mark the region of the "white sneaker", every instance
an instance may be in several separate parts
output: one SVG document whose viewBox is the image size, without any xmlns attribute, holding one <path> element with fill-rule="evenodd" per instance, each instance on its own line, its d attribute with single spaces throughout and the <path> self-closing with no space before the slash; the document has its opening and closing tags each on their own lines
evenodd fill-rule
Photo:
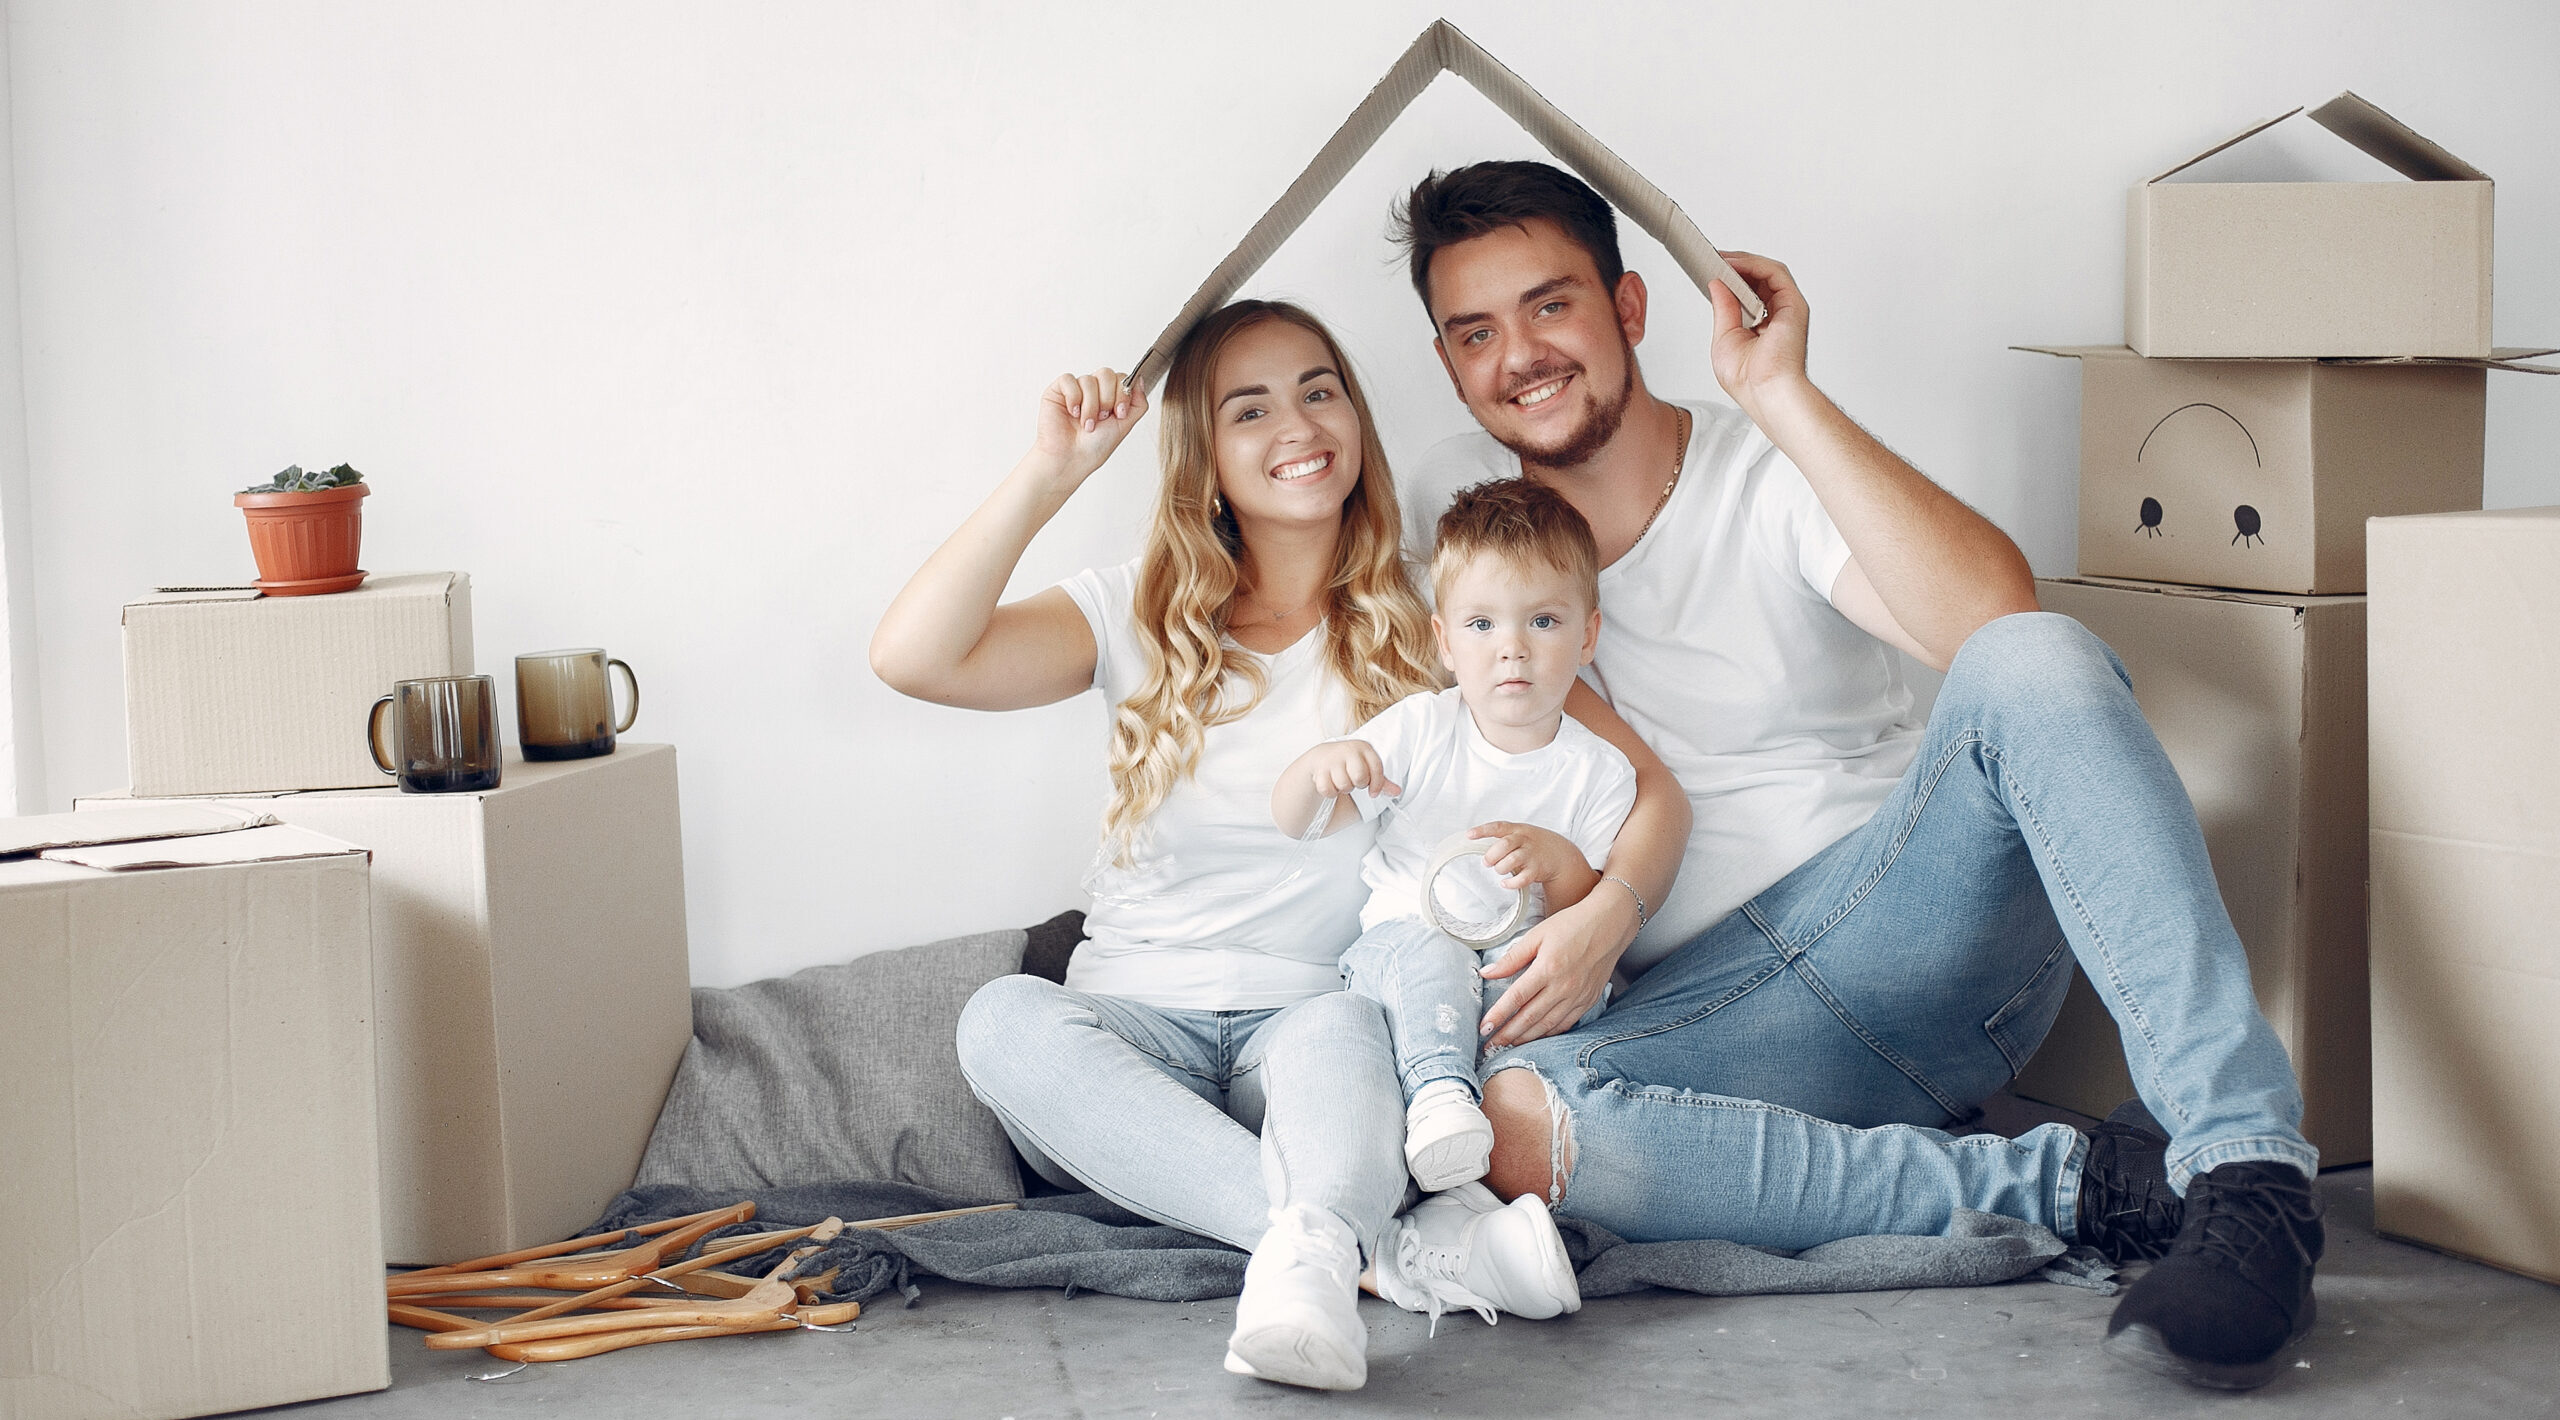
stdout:
<svg viewBox="0 0 2560 1420">
<path fill-rule="evenodd" d="M 1311 1388 L 1352 1391 L 1366 1384 L 1366 1329 L 1357 1312 L 1359 1251 L 1349 1227 L 1328 1212 L 1303 1204 L 1278 1209 L 1248 1264 L 1224 1367 L 1232 1373 Z"/>
<path fill-rule="evenodd" d="M 1555 1224 L 1542 1199 L 1526 1194 L 1506 1206 L 1479 1182 L 1429 1197 L 1392 1223 L 1375 1268 L 1378 1294 L 1399 1306 L 1432 1315 L 1435 1335 L 1437 1319 L 1449 1305 L 1473 1309 L 1490 1325 L 1499 1311 L 1530 1319 L 1544 1319 L 1579 1310 L 1581 1301 L 1574 1273 Z"/>
<path fill-rule="evenodd" d="M 1430 1082 L 1417 1091 L 1407 1110 L 1405 1152 L 1408 1168 L 1420 1190 L 1435 1194 L 1483 1177 L 1488 1170 L 1494 1130 L 1466 1086 L 1457 1080 L 1441 1079 Z"/>
</svg>

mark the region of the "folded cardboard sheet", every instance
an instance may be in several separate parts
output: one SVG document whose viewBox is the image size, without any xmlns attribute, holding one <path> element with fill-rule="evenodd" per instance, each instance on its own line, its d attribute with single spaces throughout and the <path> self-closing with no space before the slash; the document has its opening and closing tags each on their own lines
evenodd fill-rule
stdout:
<svg viewBox="0 0 2560 1420">
<path fill-rule="evenodd" d="M 388 788 L 244 797 L 215 803 L 275 817 L 291 827 L 361 844 L 373 852 L 371 934 L 379 1061 L 384 1248 L 391 1263 L 428 1265 L 571 1236 L 630 1183 L 692 1030 L 675 753 L 671 746 L 623 743 L 608 757 L 546 763 L 506 760 L 501 788 L 480 793 L 419 795 Z M 81 800 L 83 818 L 132 803 L 131 799 Z"/>
<path fill-rule="evenodd" d="M 2125 321 L 2128 345 L 2149 357 L 2308 357 L 2429 356 L 2486 359 L 2492 354 L 2492 183 L 2488 176 L 2350 91 L 2309 112 L 2310 118 L 2408 178 L 2407 182 L 2180 183 L 2180 172 L 2291 117 L 2298 109 L 2258 124 L 2133 187 L 2128 198 Z"/>
<path fill-rule="evenodd" d="M 1711 281 L 1724 284 L 1755 323 L 1766 315 L 1765 306 L 1681 208 L 1632 167 L 1444 18 L 1428 25 L 1291 184 L 1203 282 L 1130 373 L 1129 380 L 1148 390 L 1162 377 L 1181 338 L 1204 316 L 1227 302 L 1315 210 L 1404 111 L 1443 71 L 1457 75 L 1508 115 L 1638 226 L 1661 242 L 1703 294 Z"/>
<path fill-rule="evenodd" d="M 153 840 L 168 805 L 117 814 L 81 814 L 90 843 L 0 861 L 0 1165 L 0 1415 L 65 1419 L 198 1416 L 382 1388 L 389 1381 L 382 1310 L 367 867 L 363 851 L 298 828 L 181 828 L 182 837 Z M 135 866 L 111 872 L 60 858 L 96 852 L 102 841 L 131 848 Z M 55 819 L 0 821 L 6 845 L 63 836 Z"/>
<path fill-rule="evenodd" d="M 2384 519 L 2371 524 L 2371 903 L 2376 1215 L 2380 1230 L 2560 1284 L 2560 750 L 2560 507 Z"/>
<path fill-rule="evenodd" d="M 331 595 L 269 598 L 247 588 L 161 592 L 127 604 L 122 615 L 129 770 L 133 794 L 146 797 L 366 786 L 387 783 L 364 742 L 369 707 L 399 679 L 473 673 L 470 580 L 460 572 L 375 574 L 359 589 Z"/>
<path fill-rule="evenodd" d="M 2371 1157 L 2365 917 L 2365 598 L 2254 595 L 2156 583 L 2054 578 L 2037 583 L 2043 607 L 2078 619 L 2112 647 L 2128 667 L 2138 701 L 2195 803 L 2224 902 L 2247 952 L 2257 1000 L 2292 1059 L 2306 1099 L 2303 1130 L 2330 1167 Z M 2061 1017 L 2013 1088 L 2021 1094 L 2100 1117 L 2134 1093 L 2117 1029 L 2084 977 L 2077 975 Z"/>
</svg>

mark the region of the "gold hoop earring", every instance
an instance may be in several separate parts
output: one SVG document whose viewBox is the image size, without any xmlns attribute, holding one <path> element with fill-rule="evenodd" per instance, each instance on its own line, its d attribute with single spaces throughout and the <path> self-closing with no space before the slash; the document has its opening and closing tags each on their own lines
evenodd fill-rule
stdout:
<svg viewBox="0 0 2560 1420">
<path fill-rule="evenodd" d="M 1211 502 L 1213 517 L 1224 516 L 1225 508 L 1222 497 L 1213 491 Z"/>
</svg>

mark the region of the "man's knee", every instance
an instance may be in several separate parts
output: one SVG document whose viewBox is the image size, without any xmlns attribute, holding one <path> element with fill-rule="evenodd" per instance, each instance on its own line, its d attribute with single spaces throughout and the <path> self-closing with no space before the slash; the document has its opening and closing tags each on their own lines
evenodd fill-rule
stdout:
<svg viewBox="0 0 2560 1420">
<path fill-rule="evenodd" d="M 1482 1107 L 1495 1132 L 1495 1143 L 1485 1184 L 1506 1201 L 1532 1192 L 1548 1202 L 1556 1201 L 1573 1165 L 1570 1117 L 1545 1079 L 1526 1065 L 1499 1069 L 1484 1082 Z"/>
<path fill-rule="evenodd" d="M 2130 677 L 2111 649 L 2077 620 L 2057 613 L 2023 612 L 2000 617 L 1977 629 L 1958 651 L 1940 695 L 1941 703 L 1978 699 L 2000 705 L 2066 708 L 2072 702 L 2093 697 L 2111 699 L 2129 693 Z"/>
</svg>

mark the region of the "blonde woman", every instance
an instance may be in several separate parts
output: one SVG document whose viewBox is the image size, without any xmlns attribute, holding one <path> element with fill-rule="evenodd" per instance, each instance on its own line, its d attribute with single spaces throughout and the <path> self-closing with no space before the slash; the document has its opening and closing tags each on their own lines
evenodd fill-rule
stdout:
<svg viewBox="0 0 2560 1420">
<path fill-rule="evenodd" d="M 1160 493 L 1141 557 L 1001 606 L 997 599 L 1026 545 L 1146 412 L 1146 397 L 1109 370 L 1056 380 L 1042 395 L 1032 451 L 900 592 L 874 635 L 872 666 L 896 690 L 942 703 L 987 710 L 1046 705 L 1098 686 L 1112 706 L 1109 800 L 1096 899 L 1064 987 L 1026 976 L 984 987 L 961 1018 L 963 1070 L 1036 1169 L 1056 1184 L 1088 1186 L 1136 1212 L 1251 1251 L 1228 1369 L 1299 1385 L 1348 1390 L 1366 1379 L 1355 1286 L 1365 1262 L 1406 1266 L 1412 1294 L 1540 1316 L 1579 1302 L 1553 1232 L 1442 1217 L 1429 1247 L 1406 1242 L 1402 1101 L 1380 1008 L 1339 990 L 1338 957 L 1357 935 L 1367 826 L 1299 846 L 1270 827 L 1270 785 L 1306 744 L 1344 734 L 1408 693 L 1437 686 L 1425 614 L 1399 552 L 1401 520 L 1385 458 L 1350 366 L 1323 326 L 1294 305 L 1246 300 L 1213 313 L 1185 338 L 1168 371 Z"/>
</svg>

